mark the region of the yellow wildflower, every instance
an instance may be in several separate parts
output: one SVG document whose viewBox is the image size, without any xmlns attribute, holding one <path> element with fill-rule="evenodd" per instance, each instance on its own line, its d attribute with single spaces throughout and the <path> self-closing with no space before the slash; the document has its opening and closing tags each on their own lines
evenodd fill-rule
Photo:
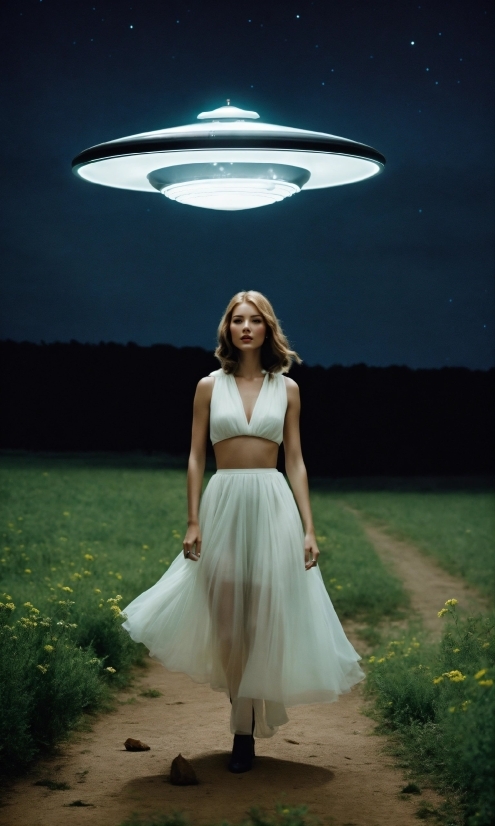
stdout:
<svg viewBox="0 0 495 826">
<path fill-rule="evenodd" d="M 41 671 L 41 673 L 45 674 L 47 672 L 48 668 L 49 667 L 45 666 L 39 664 L 39 665 L 36 666 L 37 669 Z"/>
<path fill-rule="evenodd" d="M 475 679 L 478 680 L 482 678 L 486 673 L 487 669 L 485 668 L 477 672 L 474 676 Z"/>
<path fill-rule="evenodd" d="M 379 659 L 378 658 L 377 663 L 381 663 L 385 661 L 385 657 L 383 657 Z"/>
<path fill-rule="evenodd" d="M 490 643 L 489 642 L 485 642 L 482 647 L 485 648 L 489 647 Z"/>
<path fill-rule="evenodd" d="M 31 574 L 32 572 L 32 570 L 28 568 L 26 568 L 24 572 L 27 574 Z"/>
<path fill-rule="evenodd" d="M 449 706 L 449 711 L 450 713 L 454 713 L 456 711 L 456 707 L 455 706 L 451 706 L 450 708 Z"/>
<path fill-rule="evenodd" d="M 478 684 L 480 685 L 487 686 L 492 686 L 494 681 L 492 680 L 494 679 L 488 679 L 486 680 L 480 680 Z"/>
<path fill-rule="evenodd" d="M 418 642 L 412 642 L 411 645 L 413 647 L 420 647 L 420 643 Z"/>
<path fill-rule="evenodd" d="M 94 556 L 92 554 L 88 553 L 87 553 L 85 554 L 84 555 L 84 559 L 88 561 L 92 561 L 94 560 Z"/>
<path fill-rule="evenodd" d="M 459 653 L 460 649 L 458 648 L 454 648 L 453 651 L 453 653 Z"/>
<path fill-rule="evenodd" d="M 445 606 L 453 606 L 457 604 L 458 602 L 458 600 L 454 598 L 452 599 L 450 599 L 445 602 Z"/>
<path fill-rule="evenodd" d="M 105 670 L 113 674 L 114 673 L 116 673 L 116 669 L 113 669 L 115 668 L 109 666 L 108 668 L 107 666 Z"/>
<path fill-rule="evenodd" d="M 54 647 L 52 645 L 48 644 L 44 646 L 44 650 L 50 653 L 54 650 Z"/>
<path fill-rule="evenodd" d="M 73 589 L 68 586 L 63 586 L 62 585 L 61 590 L 68 593 L 73 593 Z"/>
<path fill-rule="evenodd" d="M 446 614 L 447 612 L 448 614 L 448 609 L 446 608 L 442 608 L 437 614 L 438 617 L 440 618 Z"/>
<path fill-rule="evenodd" d="M 466 676 L 462 674 L 459 670 L 453 670 L 449 672 L 444 672 L 443 676 L 445 676 L 449 678 L 452 682 L 460 682 L 466 679 Z"/>
<path fill-rule="evenodd" d="M 376 658 L 375 656 L 371 656 L 368 661 L 369 663 L 373 663 L 374 662 Z"/>
<path fill-rule="evenodd" d="M 149 548 L 149 546 L 145 544 L 143 546 L 142 544 L 142 549 L 144 550 L 148 550 Z"/>
<path fill-rule="evenodd" d="M 444 678 L 443 676 L 440 676 L 433 679 L 433 684 L 438 684 L 442 682 Z"/>
<path fill-rule="evenodd" d="M 83 573 L 84 576 L 91 576 L 91 572 L 87 570 L 84 570 Z"/>
<path fill-rule="evenodd" d="M 95 588 L 94 591 L 95 594 L 99 594 L 101 593 L 101 589 L 97 588 Z"/>
<path fill-rule="evenodd" d="M 337 590 L 340 590 L 344 587 L 341 585 L 337 585 L 335 586 Z"/>
</svg>

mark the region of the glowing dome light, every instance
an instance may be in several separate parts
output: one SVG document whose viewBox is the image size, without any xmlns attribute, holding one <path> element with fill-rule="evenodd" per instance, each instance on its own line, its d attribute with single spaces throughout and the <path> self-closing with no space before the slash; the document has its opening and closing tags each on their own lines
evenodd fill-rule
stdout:
<svg viewBox="0 0 495 826">
<path fill-rule="evenodd" d="M 234 179 L 222 181 L 214 181 L 207 179 L 176 184 L 166 187 L 161 190 L 165 196 L 180 203 L 201 207 L 220 210 L 237 210 L 253 208 L 271 204 L 279 201 L 300 191 L 296 185 L 281 181 L 274 183 L 248 179 Z"/>
<path fill-rule="evenodd" d="M 179 203 L 219 210 L 250 209 L 275 203 L 304 190 L 337 186 L 366 179 L 381 171 L 386 159 L 372 147 L 328 134 L 262 123 L 257 113 L 228 105 L 198 115 L 199 123 L 140 134 L 98 145 L 80 153 L 72 163 L 74 174 L 91 182 L 112 187 L 159 193 Z"/>
</svg>

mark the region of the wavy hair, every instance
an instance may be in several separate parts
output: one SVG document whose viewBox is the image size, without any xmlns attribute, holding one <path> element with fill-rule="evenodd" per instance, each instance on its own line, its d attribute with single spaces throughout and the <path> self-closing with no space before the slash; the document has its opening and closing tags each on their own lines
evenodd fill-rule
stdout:
<svg viewBox="0 0 495 826">
<path fill-rule="evenodd" d="M 214 354 L 221 364 L 222 369 L 227 373 L 235 373 L 239 363 L 239 350 L 233 345 L 230 330 L 230 326 L 234 308 L 240 303 L 244 301 L 254 304 L 266 323 L 267 329 L 267 337 L 261 347 L 260 358 L 262 368 L 268 372 L 270 380 L 275 372 L 287 373 L 294 361 L 301 364 L 302 360 L 296 352 L 290 348 L 289 342 L 283 331 L 280 323 L 269 300 L 258 291 L 249 290 L 236 293 L 229 302 L 218 327 L 217 334 L 218 343 Z"/>
</svg>

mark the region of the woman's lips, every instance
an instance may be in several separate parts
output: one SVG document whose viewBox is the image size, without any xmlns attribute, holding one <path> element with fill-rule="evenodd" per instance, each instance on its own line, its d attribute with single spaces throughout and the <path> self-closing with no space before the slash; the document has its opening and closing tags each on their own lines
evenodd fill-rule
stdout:
<svg viewBox="0 0 495 826">
<path fill-rule="evenodd" d="M 243 341 L 252 341 L 252 338 L 250 337 L 245 336 L 240 339 Z"/>
</svg>

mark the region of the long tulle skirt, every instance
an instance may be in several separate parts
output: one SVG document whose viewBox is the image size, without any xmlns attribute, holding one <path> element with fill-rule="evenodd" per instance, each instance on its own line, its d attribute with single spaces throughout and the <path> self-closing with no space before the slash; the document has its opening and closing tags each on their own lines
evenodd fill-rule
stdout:
<svg viewBox="0 0 495 826">
<path fill-rule="evenodd" d="M 197 682 L 209 682 L 213 689 L 225 692 L 232 699 L 231 732 L 250 734 L 254 710 L 256 737 L 269 737 L 287 720 L 286 707 L 309 703 L 332 702 L 366 676 L 357 662 L 361 659 L 346 637 L 326 590 L 319 568 L 304 569 L 304 534 L 296 503 L 284 476 L 275 469 L 221 469 L 212 476 L 201 499 L 199 519 L 202 536 L 202 548 L 200 561 L 186 560 L 181 552 L 158 582 L 123 609 L 127 618 L 123 625 L 134 640 L 145 644 L 151 655 L 172 671 L 184 672 Z"/>
</svg>

